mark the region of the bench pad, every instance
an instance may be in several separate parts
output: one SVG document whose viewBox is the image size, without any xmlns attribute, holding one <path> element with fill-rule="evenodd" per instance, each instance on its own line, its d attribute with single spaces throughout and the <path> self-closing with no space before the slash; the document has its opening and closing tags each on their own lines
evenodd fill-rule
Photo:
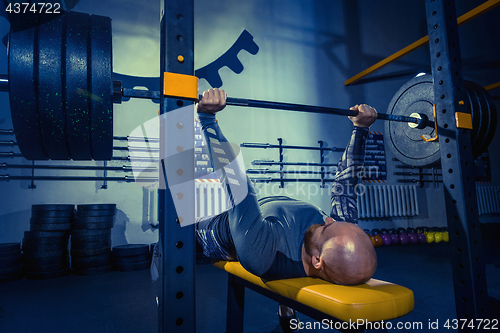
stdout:
<svg viewBox="0 0 500 333">
<path fill-rule="evenodd" d="M 219 261 L 214 263 L 215 266 L 256 285 L 320 311 L 331 316 L 344 321 L 355 321 L 359 319 L 370 321 L 390 320 L 407 314 L 413 310 L 414 304 L 414 296 L 411 290 L 402 286 L 379 280 L 373 278 L 363 285 L 349 286 L 336 285 L 318 278 L 309 277 L 277 280 L 266 282 L 244 269 L 239 262 Z"/>
</svg>

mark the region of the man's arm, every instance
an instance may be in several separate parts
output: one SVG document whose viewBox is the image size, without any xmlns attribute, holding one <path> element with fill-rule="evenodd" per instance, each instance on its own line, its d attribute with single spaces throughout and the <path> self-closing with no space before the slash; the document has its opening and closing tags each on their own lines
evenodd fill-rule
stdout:
<svg viewBox="0 0 500 333">
<path fill-rule="evenodd" d="M 235 154 L 236 145 L 232 147 L 223 134 L 215 117 L 215 113 L 222 110 L 225 106 L 225 100 L 226 96 L 224 90 L 212 89 L 204 93 L 202 100 L 198 103 L 198 115 L 205 137 L 211 162 L 225 188 L 228 199 L 228 220 L 231 233 L 238 257 L 244 268 L 256 275 L 262 275 L 268 270 L 274 259 L 279 236 L 275 225 L 267 221 L 262 217 L 254 188 L 246 175 L 242 159 Z"/>
<path fill-rule="evenodd" d="M 345 221 L 355 223 L 358 221 L 358 213 L 357 209 L 355 187 L 358 183 L 363 171 L 363 166 L 365 150 L 365 144 L 369 128 L 376 119 L 377 114 L 375 109 L 364 104 L 360 106 L 356 105 L 350 109 L 359 111 L 358 117 L 349 117 L 354 124 L 354 128 L 349 142 L 339 162 L 335 179 L 332 185 L 331 200 L 331 209 L 330 216 L 337 221 Z"/>
</svg>

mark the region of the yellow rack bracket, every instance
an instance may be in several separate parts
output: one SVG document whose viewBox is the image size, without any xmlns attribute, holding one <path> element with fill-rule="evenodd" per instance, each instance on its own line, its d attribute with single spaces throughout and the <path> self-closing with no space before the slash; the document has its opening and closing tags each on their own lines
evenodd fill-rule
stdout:
<svg viewBox="0 0 500 333">
<path fill-rule="evenodd" d="M 471 114 L 467 113 L 457 112 L 455 114 L 456 122 L 456 126 L 457 128 L 468 129 L 473 129 L 472 122 L 472 118 Z"/>
<path fill-rule="evenodd" d="M 165 72 L 164 75 L 163 95 L 167 97 L 183 99 L 197 101 L 199 97 L 198 90 L 198 84 L 199 80 L 196 76 L 180 74 L 176 73 Z"/>
</svg>

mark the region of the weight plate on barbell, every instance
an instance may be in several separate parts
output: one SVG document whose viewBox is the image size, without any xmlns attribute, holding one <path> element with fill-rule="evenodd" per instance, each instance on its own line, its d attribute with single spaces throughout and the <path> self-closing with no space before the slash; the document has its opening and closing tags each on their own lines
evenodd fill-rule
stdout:
<svg viewBox="0 0 500 333">
<path fill-rule="evenodd" d="M 62 67 L 63 43 L 63 38 L 62 33 L 64 29 L 65 15 L 46 23 L 39 25 L 37 34 L 38 58 L 38 118 L 41 130 L 42 139 L 45 150 L 50 159 L 55 160 L 68 160 L 70 157 L 66 137 L 68 132 L 65 121 L 65 107 L 63 99 L 64 92 L 63 87 L 61 73 L 65 73 Z"/>
<path fill-rule="evenodd" d="M 35 69 L 37 66 L 37 52 L 35 39 L 37 22 L 33 28 L 22 30 L 16 32 L 10 31 L 9 38 L 8 57 L 9 79 L 9 98 L 13 125 L 17 143 L 20 150 L 24 157 L 29 160 L 47 160 L 48 158 L 43 145 L 40 126 L 38 118 L 38 102 L 37 89 L 38 79 Z"/>
<path fill-rule="evenodd" d="M 495 133 L 497 125 L 497 112 L 496 108 L 495 103 L 489 94 L 484 88 L 477 84 L 473 83 L 475 92 L 482 103 L 481 112 L 481 128 L 477 131 L 477 135 L 482 134 L 480 138 L 471 137 L 473 141 L 477 141 L 477 146 L 473 146 L 473 154 L 475 160 L 480 157 L 482 153 L 484 153 L 491 142 Z M 472 112 L 473 118 L 478 115 L 476 112 Z"/>
<path fill-rule="evenodd" d="M 82 13 L 69 12 L 65 15 L 66 23 L 65 35 L 66 49 L 72 52 L 66 52 L 65 63 L 65 78 L 66 96 L 65 96 L 67 129 L 69 129 L 67 138 L 71 157 L 74 160 L 92 160 L 90 137 L 90 123 L 89 100 L 90 88 L 88 85 L 89 75 L 88 70 L 92 66 L 88 58 L 89 22 L 90 15 Z"/>
<path fill-rule="evenodd" d="M 92 15 L 90 19 L 90 59 L 92 64 L 89 75 L 90 79 L 90 89 L 91 93 L 90 97 L 91 143 L 92 154 L 95 160 L 109 160 L 112 158 L 113 144 L 113 89 L 112 64 L 112 46 L 111 19 L 107 17 Z"/>
<path fill-rule="evenodd" d="M 389 137 L 388 142 L 389 147 L 397 159 L 406 164 L 417 166 L 432 165 L 438 162 L 440 157 L 438 142 L 425 142 L 420 135 L 429 135 L 433 137 L 436 135 L 434 127 L 427 127 L 423 129 L 416 129 L 409 127 L 407 123 L 387 121 L 385 124 L 385 133 Z M 386 113 L 396 115 L 409 116 L 413 113 L 422 113 L 428 116 L 430 120 L 434 120 L 433 105 L 434 101 L 433 86 L 433 80 L 431 75 L 425 75 L 414 78 L 402 86 L 394 96 L 391 101 Z"/>
<path fill-rule="evenodd" d="M 406 164 L 414 166 L 428 166 L 435 165 L 440 162 L 439 142 L 425 142 L 420 135 L 428 135 L 432 137 L 436 135 L 434 128 L 429 126 L 423 129 L 410 128 L 406 123 L 387 121 L 384 128 L 389 138 L 388 143 L 390 149 L 397 159 Z M 468 99 L 464 100 L 471 111 L 473 128 L 470 133 L 474 160 L 478 158 L 486 149 L 495 134 L 497 116 L 495 106 L 490 96 L 481 86 L 466 80 L 464 84 Z M 433 82 L 432 75 L 425 75 L 412 79 L 400 88 L 390 102 L 387 113 L 408 116 L 414 113 L 425 113 L 432 122 L 434 116 L 432 107 L 434 103 Z"/>
</svg>

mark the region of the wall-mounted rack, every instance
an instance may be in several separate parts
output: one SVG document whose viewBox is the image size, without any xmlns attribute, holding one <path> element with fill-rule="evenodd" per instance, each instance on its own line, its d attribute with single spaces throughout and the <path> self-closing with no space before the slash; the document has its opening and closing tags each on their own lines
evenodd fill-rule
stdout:
<svg viewBox="0 0 500 333">
<path fill-rule="evenodd" d="M 333 179 L 324 178 L 326 176 L 335 174 L 335 170 L 327 170 L 328 167 L 336 167 L 338 164 L 325 163 L 325 153 L 332 152 L 343 152 L 345 148 L 330 147 L 325 147 L 323 141 L 318 141 L 319 147 L 309 146 L 285 145 L 284 146 L 282 138 L 277 138 L 278 144 L 260 143 L 244 143 L 240 144 L 240 147 L 250 148 L 273 149 L 279 149 L 279 161 L 269 160 L 256 160 L 252 161 L 251 165 L 260 165 L 267 166 L 278 165 L 280 170 L 260 169 L 248 169 L 246 173 L 255 174 L 259 174 L 263 175 L 268 174 L 279 174 L 279 178 L 274 178 L 270 177 L 264 178 L 249 178 L 254 182 L 262 182 L 266 183 L 273 182 L 280 182 L 280 188 L 284 187 L 286 182 L 321 182 L 321 187 L 325 187 L 325 182 L 333 181 Z M 284 162 L 284 149 L 299 150 L 308 150 L 319 151 L 319 163 L 297 162 Z M 297 171 L 285 170 L 284 166 L 295 166 L 320 167 L 320 171 L 306 170 L 301 170 Z M 320 178 L 313 179 L 301 178 L 284 178 L 288 174 L 299 174 L 320 175 Z"/>
</svg>

